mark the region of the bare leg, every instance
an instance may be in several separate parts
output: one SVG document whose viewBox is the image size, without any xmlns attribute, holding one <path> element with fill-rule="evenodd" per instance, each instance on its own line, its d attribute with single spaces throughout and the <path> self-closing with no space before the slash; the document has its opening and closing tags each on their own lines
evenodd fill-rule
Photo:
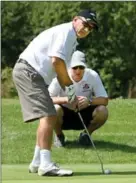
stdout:
<svg viewBox="0 0 136 183">
<path fill-rule="evenodd" d="M 56 105 L 55 106 L 57 114 L 57 120 L 55 124 L 54 128 L 56 135 L 61 135 L 63 132 L 62 131 L 63 117 L 63 111 L 61 107 L 62 106 Z"/>
<path fill-rule="evenodd" d="M 40 119 L 40 123 L 37 131 L 37 135 L 38 143 L 40 147 L 40 165 L 38 169 L 38 175 L 42 176 L 47 175 L 63 176 L 64 175 L 72 175 L 73 172 L 70 170 L 61 169 L 54 164 L 51 160 L 51 151 L 50 153 L 52 142 L 53 132 L 56 121 L 56 116 L 48 116 L 50 117 L 45 117 Z"/>
<path fill-rule="evenodd" d="M 37 141 L 40 148 L 40 167 L 44 167 L 49 165 L 51 162 L 51 151 L 50 153 L 52 142 L 54 126 L 56 122 L 56 116 L 50 116 L 48 117 L 44 117 L 40 119 L 39 128 L 38 126 L 37 133 Z"/>
<path fill-rule="evenodd" d="M 59 105 L 55 105 L 56 110 L 57 114 L 57 121 L 55 125 L 54 130 L 56 134 L 54 138 L 54 146 L 59 147 L 57 148 L 64 146 L 65 146 L 65 137 L 62 130 L 63 118 L 63 110 L 61 106 Z"/>
<path fill-rule="evenodd" d="M 34 151 L 34 153 L 32 161 L 29 167 L 29 168 L 33 173 L 37 172 L 37 167 L 39 167 L 41 163 L 43 167 L 44 166 L 50 164 L 51 160 L 50 150 L 51 150 L 52 141 L 53 131 L 56 120 L 56 116 L 52 116 L 48 117 L 44 117 L 40 119 L 39 125 L 37 130 L 36 145 Z"/>
<path fill-rule="evenodd" d="M 88 126 L 88 130 L 91 135 L 92 133 L 92 132 L 101 127 L 106 121 L 108 117 L 108 111 L 106 107 L 101 105 L 101 106 L 96 107 L 92 115 L 93 116 L 93 120 L 92 120 L 90 125 Z"/>
<path fill-rule="evenodd" d="M 52 141 L 53 133 L 54 126 L 56 122 L 56 116 L 51 116 L 47 117 L 44 117 L 40 119 L 39 128 L 38 126 L 37 133 L 37 142 L 40 147 L 40 149 L 44 149 L 51 150 Z"/>
</svg>

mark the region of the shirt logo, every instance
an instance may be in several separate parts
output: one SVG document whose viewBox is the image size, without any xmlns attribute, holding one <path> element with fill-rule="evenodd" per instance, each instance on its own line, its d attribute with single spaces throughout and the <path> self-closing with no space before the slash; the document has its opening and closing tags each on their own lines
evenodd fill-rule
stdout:
<svg viewBox="0 0 136 183">
<path fill-rule="evenodd" d="M 89 85 L 87 84 L 86 83 L 83 87 L 83 89 L 89 89 Z"/>
</svg>

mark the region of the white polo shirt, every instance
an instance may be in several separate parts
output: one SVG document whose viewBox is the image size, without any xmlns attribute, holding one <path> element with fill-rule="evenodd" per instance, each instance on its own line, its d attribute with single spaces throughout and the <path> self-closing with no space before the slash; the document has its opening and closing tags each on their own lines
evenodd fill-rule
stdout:
<svg viewBox="0 0 136 183">
<path fill-rule="evenodd" d="M 19 58 L 25 59 L 44 79 L 47 84 L 49 85 L 54 77 L 56 76 L 56 74 L 53 68 L 53 66 L 51 61 L 51 57 L 55 56 L 60 58 L 65 61 L 66 65 L 69 65 L 70 60 L 72 55 L 75 50 L 77 45 L 77 40 L 76 42 L 77 37 L 75 31 L 73 27 L 72 22 L 68 22 L 70 23 L 65 23 L 51 28 L 44 31 L 31 41 L 27 48 L 20 54 Z"/>
<path fill-rule="evenodd" d="M 99 76 L 97 72 L 91 69 L 87 68 L 86 67 L 83 78 L 78 82 L 73 81 L 75 88 L 77 97 L 78 96 L 85 96 L 89 99 L 92 99 L 93 94 L 96 97 L 108 97 L 107 93 Z M 50 85 L 48 89 L 51 97 L 55 97 L 59 96 L 63 97 L 67 95 L 65 94 L 64 90 L 61 87 L 57 79 L 58 78 L 54 78 Z M 67 107 L 69 106 L 66 104 L 62 104 Z"/>
</svg>

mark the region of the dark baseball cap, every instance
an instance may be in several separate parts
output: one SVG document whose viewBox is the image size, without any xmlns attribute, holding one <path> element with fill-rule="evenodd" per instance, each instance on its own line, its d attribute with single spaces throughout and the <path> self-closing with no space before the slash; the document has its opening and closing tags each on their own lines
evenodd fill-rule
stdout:
<svg viewBox="0 0 136 183">
<path fill-rule="evenodd" d="M 87 23 L 88 23 L 94 26 L 94 27 L 97 31 L 99 27 L 98 28 L 98 24 L 95 11 L 89 10 L 90 9 L 86 9 L 84 10 L 77 14 L 79 15 L 76 16 L 80 16 L 85 18 Z"/>
</svg>

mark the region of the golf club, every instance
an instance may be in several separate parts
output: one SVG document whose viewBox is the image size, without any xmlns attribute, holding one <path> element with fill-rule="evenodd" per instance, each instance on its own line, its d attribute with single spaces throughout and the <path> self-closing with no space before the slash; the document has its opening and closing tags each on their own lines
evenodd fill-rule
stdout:
<svg viewBox="0 0 136 183">
<path fill-rule="evenodd" d="M 94 143 L 90 136 L 90 135 L 86 126 L 80 113 L 79 111 L 78 114 L 78 115 L 81 121 L 88 136 L 91 142 L 93 147 L 95 150 L 97 156 L 101 165 L 101 169 L 103 174 L 105 174 L 104 168 L 103 167 L 103 163 L 98 153 Z"/>
</svg>

